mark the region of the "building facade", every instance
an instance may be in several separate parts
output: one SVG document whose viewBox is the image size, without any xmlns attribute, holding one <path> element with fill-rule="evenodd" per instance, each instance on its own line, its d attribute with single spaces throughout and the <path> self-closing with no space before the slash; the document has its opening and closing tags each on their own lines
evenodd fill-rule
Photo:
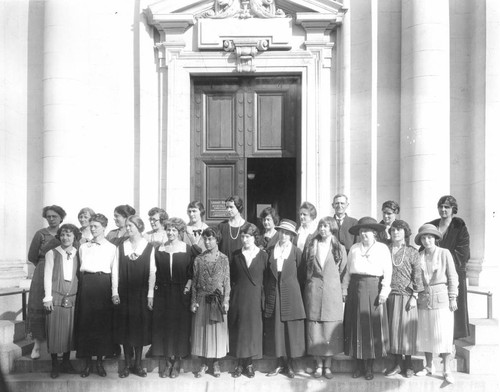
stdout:
<svg viewBox="0 0 500 392">
<path fill-rule="evenodd" d="M 240 194 L 246 201 L 245 215 L 253 222 L 261 207 L 275 205 L 282 216 L 294 219 L 299 203 L 306 200 L 316 205 L 319 216 L 332 215 L 331 202 L 336 192 L 349 195 L 350 215 L 381 217 L 381 204 L 388 199 L 400 202 L 401 216 L 416 231 L 421 224 L 437 217 L 436 202 L 441 195 L 453 194 L 459 202 L 459 216 L 466 220 L 471 236 L 470 284 L 491 286 L 499 269 L 494 244 L 499 233 L 497 208 L 500 159 L 496 150 L 500 121 L 500 5 L 495 0 L 343 0 L 201 0 L 152 1 L 142 0 L 29 0 L 0 2 L 1 85 L 0 150 L 0 282 L 3 287 L 14 285 L 26 276 L 26 252 L 33 233 L 45 224 L 40 212 L 44 205 L 57 204 L 66 209 L 68 222 L 77 223 L 77 212 L 87 205 L 111 218 L 115 205 L 128 203 L 144 217 L 152 206 L 163 206 L 171 216 L 184 216 L 188 201 L 199 198 L 207 207 L 207 220 L 214 223 L 222 218 L 221 201 L 230 194 Z"/>
</svg>

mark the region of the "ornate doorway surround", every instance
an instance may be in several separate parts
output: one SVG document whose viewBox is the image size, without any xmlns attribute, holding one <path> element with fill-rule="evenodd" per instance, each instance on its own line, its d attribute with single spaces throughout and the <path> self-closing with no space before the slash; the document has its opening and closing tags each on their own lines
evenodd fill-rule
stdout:
<svg viewBox="0 0 500 392">
<path fill-rule="evenodd" d="M 189 202 L 191 189 L 190 164 L 190 123 L 194 114 L 190 106 L 191 88 L 191 78 L 197 76 L 219 76 L 241 74 L 285 75 L 289 74 L 300 75 L 302 82 L 301 116 L 301 199 L 318 203 L 329 202 L 330 194 L 320 187 L 325 178 L 332 178 L 332 135 L 336 130 L 336 86 L 334 53 L 335 29 L 341 22 L 344 11 L 341 4 L 330 0 L 286 0 L 282 1 L 266 0 L 248 0 L 172 1 L 166 0 L 151 5 L 145 11 L 149 24 L 154 26 L 159 33 L 155 47 L 157 51 L 161 113 L 161 142 L 164 147 L 163 177 L 167 211 L 177 212 L 179 200 Z"/>
</svg>

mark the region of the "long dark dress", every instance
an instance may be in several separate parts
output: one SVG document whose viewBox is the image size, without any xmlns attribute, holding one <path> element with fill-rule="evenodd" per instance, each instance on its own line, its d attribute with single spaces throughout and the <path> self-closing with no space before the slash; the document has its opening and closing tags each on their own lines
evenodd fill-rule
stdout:
<svg viewBox="0 0 500 392">
<path fill-rule="evenodd" d="M 155 250 L 156 276 L 153 311 L 153 335 L 152 339 L 153 355 L 158 356 L 177 356 L 182 357 L 187 356 L 190 352 L 191 314 L 189 307 L 190 303 L 190 294 L 183 294 L 186 283 L 193 277 L 193 255 L 191 246 L 186 245 L 186 251 L 169 254 L 160 247 Z M 172 262 L 172 275 L 170 271 Z"/>
<path fill-rule="evenodd" d="M 245 257 L 241 249 L 236 251 L 233 257 L 233 263 L 230 269 L 231 282 L 232 286 L 228 318 L 228 322 L 230 338 L 230 354 L 239 358 L 251 358 L 258 359 L 262 357 L 262 342 L 263 326 L 262 322 L 263 288 L 263 280 L 268 258 L 267 252 L 260 250 L 256 255 L 248 268 Z"/>
<path fill-rule="evenodd" d="M 305 312 L 302 300 L 297 270 L 300 264 L 302 252 L 292 244 L 292 249 L 288 257 L 284 260 L 281 273 L 277 269 L 277 260 L 272 252 L 265 275 L 264 343 L 264 354 L 269 356 L 295 358 L 305 355 Z"/>
<path fill-rule="evenodd" d="M 154 249 L 150 242 L 145 248 L 142 253 L 137 259 L 133 260 L 124 254 L 124 247 L 123 243 L 119 247 L 119 276 L 118 291 L 120 300 L 120 304 L 114 308 L 114 321 L 113 330 L 115 343 L 124 344 L 137 347 L 148 345 L 151 343 L 151 313 L 147 306 L 147 300 L 150 269 L 150 261 L 151 253 Z"/>
<path fill-rule="evenodd" d="M 468 231 L 465 223 L 461 218 L 453 217 L 447 230 L 443 235 L 442 240 L 436 241 L 436 245 L 449 250 L 453 258 L 459 281 L 457 303 L 457 309 L 454 313 L 454 339 L 466 337 L 470 335 L 469 326 L 468 305 L 467 298 L 467 283 L 466 278 L 467 266 L 470 256 L 470 240 Z M 429 222 L 439 228 L 440 218 Z"/>
<path fill-rule="evenodd" d="M 46 339 L 46 313 L 43 306 L 44 290 L 44 282 L 45 254 L 50 250 L 55 248 L 60 245 L 60 241 L 51 234 L 46 227 L 37 231 L 34 236 L 31 243 L 28 254 L 28 259 L 35 267 L 30 287 L 30 291 L 28 300 L 27 331 L 31 334 L 32 338 L 42 340 Z"/>
<path fill-rule="evenodd" d="M 217 226 L 221 234 L 221 240 L 219 244 L 219 248 L 220 252 L 226 255 L 229 259 L 230 266 L 231 265 L 233 254 L 235 251 L 242 248 L 241 233 L 244 228 L 250 224 L 246 220 L 240 228 L 231 227 L 226 219 Z"/>
</svg>

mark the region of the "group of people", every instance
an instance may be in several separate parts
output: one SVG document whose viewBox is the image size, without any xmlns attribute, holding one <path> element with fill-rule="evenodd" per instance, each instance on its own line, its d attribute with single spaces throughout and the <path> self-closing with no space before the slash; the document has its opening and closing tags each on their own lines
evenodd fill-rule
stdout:
<svg viewBox="0 0 500 392">
<path fill-rule="evenodd" d="M 182 359 L 192 355 L 200 359 L 195 378 L 210 372 L 215 378 L 221 375 L 219 359 L 228 355 L 238 358 L 232 377 L 255 377 L 254 360 L 266 355 L 277 358 L 276 366 L 266 376 L 284 375 L 295 377 L 294 359 L 308 355 L 314 358 L 313 378 L 333 378 L 332 361 L 335 354 L 344 353 L 357 360 L 353 376 L 373 380 L 373 360 L 393 354 L 395 364 L 385 374 L 413 377 L 412 355 L 425 352 L 426 364 L 416 375 L 434 374 L 433 354 L 441 354 L 444 362 L 444 379 L 453 382 L 449 361 L 454 339 L 468 335 L 466 284 L 466 265 L 469 258 L 469 237 L 464 221 L 455 216 L 459 206 L 452 196 L 443 196 L 438 203 L 439 219 L 421 226 L 414 240 L 420 251 L 409 244 L 411 229 L 405 221 L 398 219 L 399 205 L 391 200 L 382 205 L 383 221 L 366 216 L 358 220 L 347 216 L 348 197 L 340 193 L 333 198 L 334 215 L 318 219 L 315 205 L 303 202 L 298 210 L 299 226 L 291 219 L 280 219 L 274 207 L 265 208 L 260 214 L 259 227 L 245 220 L 243 199 L 237 196 L 228 197 L 225 202 L 228 219 L 211 228 L 204 221 L 205 209 L 201 201 L 192 201 L 187 206 L 188 224 L 156 207 L 148 212 L 151 231 L 145 232 L 145 223 L 128 204 L 117 206 L 113 214 L 117 228 L 105 234 L 109 219 L 87 207 L 77 214 L 81 227 L 62 223 L 66 214 L 60 206 L 46 206 L 42 212 L 49 225 L 35 233 L 27 258 L 35 265 L 28 306 L 28 327 L 35 342 L 31 356 L 39 359 L 41 343 L 45 340 L 52 359 L 51 377 L 58 377 L 60 372 L 77 373 L 69 360 L 71 350 L 86 361 L 80 377 L 88 377 L 93 370 L 92 357 L 96 357 L 96 371 L 99 376 L 106 376 L 102 358 L 119 354 L 122 346 L 125 362 L 119 371 L 121 379 L 133 374 L 145 378 L 147 374 L 142 365 L 143 347 L 151 345 L 147 356 L 159 359 L 159 376 L 174 378 L 179 375 Z"/>
</svg>

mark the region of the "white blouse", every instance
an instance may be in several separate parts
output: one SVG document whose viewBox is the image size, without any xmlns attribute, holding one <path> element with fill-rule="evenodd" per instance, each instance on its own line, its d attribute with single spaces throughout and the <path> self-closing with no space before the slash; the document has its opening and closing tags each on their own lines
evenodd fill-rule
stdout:
<svg viewBox="0 0 500 392">
<path fill-rule="evenodd" d="M 44 288 L 45 296 L 42 301 L 45 302 L 52 301 L 52 282 L 54 263 L 54 253 L 56 251 L 62 255 L 62 262 L 63 276 L 65 281 L 71 282 L 73 277 L 73 262 L 76 255 L 77 251 L 74 247 L 70 247 L 68 250 L 64 250 L 60 245 L 58 247 L 46 253 L 45 257 L 44 276 Z"/>
<path fill-rule="evenodd" d="M 280 272 L 282 271 L 284 260 L 288 258 L 291 252 L 292 248 L 292 243 L 290 242 L 285 243 L 283 246 L 279 244 L 279 242 L 275 245 L 273 253 L 274 258 L 277 260 L 277 271 Z"/>
</svg>

